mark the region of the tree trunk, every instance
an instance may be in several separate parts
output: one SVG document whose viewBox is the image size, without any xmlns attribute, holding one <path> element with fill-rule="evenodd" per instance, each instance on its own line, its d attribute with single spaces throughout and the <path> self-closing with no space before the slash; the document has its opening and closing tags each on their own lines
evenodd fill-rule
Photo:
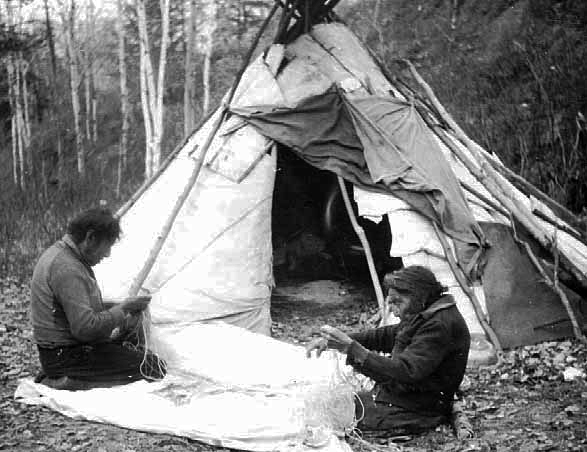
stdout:
<svg viewBox="0 0 587 452">
<path fill-rule="evenodd" d="M 31 127 L 29 109 L 29 100 L 27 82 L 27 75 L 29 63 L 23 60 L 22 53 L 18 61 L 18 68 L 20 76 L 20 95 L 19 95 L 21 106 L 22 137 L 24 145 L 25 171 L 25 178 L 32 178 L 33 163 L 33 159 L 31 147 Z"/>
<path fill-rule="evenodd" d="M 184 87 L 184 136 L 187 136 L 192 131 L 195 124 L 195 96 L 196 92 L 195 88 L 195 74 L 196 64 L 195 55 L 196 47 L 195 43 L 196 35 L 196 0 L 189 0 L 189 10 L 184 12 L 185 51 L 185 64 Z"/>
<path fill-rule="evenodd" d="M 58 105 L 59 101 L 57 93 L 57 65 L 54 40 L 48 5 L 48 0 L 44 0 L 45 18 L 46 25 L 47 39 L 51 61 L 52 76 L 51 83 L 51 94 L 52 100 L 50 109 L 51 119 L 51 123 L 55 129 L 57 137 L 56 139 L 57 157 L 57 178 L 59 183 L 62 182 L 64 174 L 64 165 L 62 139 Z"/>
<path fill-rule="evenodd" d="M 66 44 L 66 53 L 69 67 L 70 83 L 70 91 L 74 121 L 74 130 L 76 143 L 77 163 L 77 167 L 78 173 L 81 177 L 85 176 L 86 167 L 84 142 L 81 128 L 81 112 L 79 94 L 78 88 L 80 83 L 80 77 L 78 63 L 77 51 L 75 47 L 75 36 L 74 32 L 75 20 L 75 1 L 71 0 L 70 7 L 67 15 L 64 19 L 64 33 Z"/>
<path fill-rule="evenodd" d="M 145 177 L 149 178 L 159 167 L 161 152 L 161 143 L 163 131 L 163 97 L 165 81 L 166 57 L 169 38 L 169 0 L 160 0 L 161 16 L 161 45 L 157 80 L 155 81 L 153 68 L 151 60 L 151 52 L 147 27 L 147 20 L 144 0 L 136 0 L 139 31 L 141 100 L 143 111 L 146 143 L 145 164 Z"/>
<path fill-rule="evenodd" d="M 213 51 L 214 35 L 217 25 L 217 17 L 216 19 L 217 6 L 215 0 L 208 0 L 207 2 L 206 13 L 208 21 L 208 25 L 203 72 L 203 114 L 205 115 L 208 111 L 210 104 L 211 90 L 210 86 L 211 68 L 211 63 Z"/>
<path fill-rule="evenodd" d="M 98 132 L 97 109 L 97 93 L 96 95 L 95 81 L 94 66 L 92 63 L 90 72 L 91 78 L 91 97 L 92 95 L 91 104 L 91 112 L 92 138 L 92 142 L 95 143 L 98 141 Z"/>
<path fill-rule="evenodd" d="M 88 55 L 89 60 L 88 65 L 90 100 L 90 112 L 87 113 L 90 118 L 90 130 L 91 128 L 90 138 L 93 143 L 97 142 L 98 129 L 97 118 L 97 99 L 95 85 L 95 57 L 96 45 L 95 38 L 96 34 L 95 19 L 96 17 L 94 4 L 93 0 L 90 0 L 88 4 L 88 24 L 89 28 L 88 37 L 90 44 L 90 51 Z"/>
<path fill-rule="evenodd" d="M 125 39 L 124 16 L 124 8 L 122 0 L 117 0 L 118 12 L 118 18 L 117 22 L 119 43 L 118 48 L 119 69 L 120 79 L 121 107 L 122 125 L 120 142 L 119 147 L 118 171 L 117 178 L 117 186 L 116 190 L 117 196 L 120 196 L 121 187 L 123 175 L 127 165 L 128 143 L 128 138 L 130 127 L 129 115 L 130 111 L 128 99 L 128 95 L 126 57 Z"/>
<path fill-rule="evenodd" d="M 26 186 L 25 170 L 26 166 L 26 150 L 28 143 L 26 136 L 25 123 L 22 100 L 22 92 L 21 67 L 20 58 L 16 58 L 9 56 L 7 60 L 7 68 L 9 84 L 9 94 L 12 117 L 14 121 L 14 131 L 13 139 L 16 143 L 16 158 L 18 170 L 18 184 L 20 188 L 24 190 Z"/>
<path fill-rule="evenodd" d="M 161 157 L 161 144 L 163 136 L 164 118 L 164 105 L 163 101 L 165 89 L 165 77 L 167 52 L 169 41 L 169 20 L 170 0 L 160 0 L 161 18 L 161 26 L 162 30 L 161 43 L 157 83 L 156 87 L 157 97 L 156 114 L 155 116 L 156 120 L 153 128 L 155 132 L 155 147 L 153 157 L 153 165 L 151 173 L 153 173 L 159 168 Z"/>
<path fill-rule="evenodd" d="M 16 107 L 14 97 L 15 88 L 14 86 L 15 80 L 12 60 L 12 56 L 8 55 L 5 61 L 7 78 L 8 92 L 8 98 L 11 115 L 11 139 L 12 149 L 13 171 L 13 181 L 15 186 L 19 186 L 19 171 L 18 148 L 17 128 L 15 110 L 16 112 Z"/>
<path fill-rule="evenodd" d="M 90 80 L 89 59 L 87 53 L 83 58 L 83 66 L 85 69 L 83 78 L 84 84 L 84 93 L 85 113 L 84 117 L 85 123 L 85 136 L 86 142 L 90 142 L 92 134 L 91 133 L 91 95 Z"/>
<path fill-rule="evenodd" d="M 145 134 L 145 178 L 149 178 L 152 170 L 152 150 L 153 146 L 152 117 L 153 107 L 152 102 L 153 94 L 151 94 L 154 89 L 153 82 L 153 73 L 151 61 L 150 47 L 147 29 L 147 24 L 144 0 L 137 0 L 136 4 L 139 35 L 139 69 L 140 87 L 141 103 L 143 114 Z"/>
<path fill-rule="evenodd" d="M 16 120 L 14 116 L 12 116 L 11 121 L 11 135 L 12 149 L 13 171 L 13 182 L 15 186 L 19 186 L 18 158 L 17 137 L 16 124 Z"/>
</svg>

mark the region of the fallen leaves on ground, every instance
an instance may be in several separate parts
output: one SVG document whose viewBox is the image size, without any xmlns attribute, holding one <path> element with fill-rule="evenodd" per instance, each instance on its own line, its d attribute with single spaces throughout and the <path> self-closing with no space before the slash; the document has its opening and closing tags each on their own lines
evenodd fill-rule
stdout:
<svg viewBox="0 0 587 452">
<path fill-rule="evenodd" d="M 469 370 L 461 390 L 463 411 L 472 423 L 475 437 L 458 441 L 449 426 L 442 426 L 431 432 L 416 437 L 386 438 L 363 435 L 363 442 L 348 440 L 355 452 L 389 451 L 397 447 L 406 452 L 443 451 L 471 452 L 542 451 L 587 451 L 587 384 L 584 377 L 587 360 L 587 348 L 573 339 L 524 347 L 506 353 L 500 365 Z M 13 395 L 19 379 L 35 375 L 39 369 L 28 317 L 28 288 L 13 279 L 0 279 L 0 451 L 28 452 L 32 451 L 149 452 L 222 451 L 226 450 L 178 437 L 128 430 L 114 426 L 71 419 L 42 407 L 24 405 L 14 401 Z M 304 344 L 317 334 L 320 326 L 328 324 L 349 332 L 358 331 L 368 325 L 376 312 L 374 296 L 368 287 L 347 284 L 332 303 L 324 299 L 311 303 L 312 294 L 306 294 L 303 300 L 281 298 L 272 304 L 273 337 L 292 343 Z M 319 285 L 313 284 L 314 290 L 319 290 Z"/>
</svg>

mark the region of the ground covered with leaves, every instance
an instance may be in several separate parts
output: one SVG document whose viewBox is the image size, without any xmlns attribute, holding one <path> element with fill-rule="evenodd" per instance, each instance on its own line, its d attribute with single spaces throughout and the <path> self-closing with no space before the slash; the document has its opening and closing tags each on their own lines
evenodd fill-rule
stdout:
<svg viewBox="0 0 587 452">
<path fill-rule="evenodd" d="M 462 399 L 465 411 L 474 428 L 474 437 L 459 441 L 447 425 L 419 437 L 387 438 L 364 436 L 362 441 L 348 440 L 354 451 L 397 450 L 395 446 L 407 452 L 432 451 L 587 451 L 587 385 L 584 375 L 587 362 L 587 348 L 575 341 L 567 340 L 534 345 L 507 352 L 501 365 L 470 370 L 462 387 Z M 164 451 L 218 451 L 223 450 L 184 438 L 133 431 L 113 426 L 71 419 L 42 407 L 30 406 L 15 402 L 13 396 L 19 379 L 35 375 L 38 370 L 37 357 L 28 320 L 28 288 L 14 280 L 4 279 L 0 281 L 0 449 L 18 452 L 41 451 L 137 452 Z M 295 285 L 277 291 L 272 304 L 273 334 L 276 338 L 294 343 L 306 343 L 322 324 L 329 324 L 350 332 L 364 328 L 375 311 L 373 296 L 367 288 L 345 283 L 317 282 L 309 285 Z"/>
</svg>

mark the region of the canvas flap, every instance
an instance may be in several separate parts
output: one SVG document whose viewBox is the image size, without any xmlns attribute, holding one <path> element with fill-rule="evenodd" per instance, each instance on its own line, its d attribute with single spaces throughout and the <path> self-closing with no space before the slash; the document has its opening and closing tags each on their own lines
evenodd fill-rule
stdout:
<svg viewBox="0 0 587 452">
<path fill-rule="evenodd" d="M 291 148 L 310 164 L 318 168 L 331 171 L 358 186 L 386 193 L 392 193 L 430 220 L 435 221 L 444 232 L 462 244 L 458 249 L 460 259 L 465 266 L 474 266 L 475 254 L 480 247 L 482 233 L 469 208 L 456 178 L 438 146 L 413 109 L 408 104 L 394 99 L 369 96 L 350 100 L 343 97 L 337 89 L 332 89 L 323 94 L 308 98 L 291 108 L 259 106 L 234 108 L 232 112 L 244 119 L 262 134 Z"/>
</svg>

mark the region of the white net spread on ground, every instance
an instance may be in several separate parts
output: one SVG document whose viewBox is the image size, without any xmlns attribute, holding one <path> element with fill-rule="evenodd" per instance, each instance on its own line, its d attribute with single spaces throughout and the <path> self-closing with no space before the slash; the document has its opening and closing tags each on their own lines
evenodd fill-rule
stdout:
<svg viewBox="0 0 587 452">
<path fill-rule="evenodd" d="M 319 358 L 307 358 L 303 347 L 289 344 L 224 323 L 172 325 L 154 324 L 149 327 L 148 344 L 167 361 L 168 375 L 156 383 L 138 382 L 114 388 L 75 392 L 59 391 L 23 379 L 15 396 L 24 403 L 45 405 L 69 416 L 109 423 L 139 430 L 180 435 L 215 445 L 253 451 L 322 449 L 326 451 L 348 451 L 348 445 L 338 439 L 342 434 L 352 432 L 355 426 L 354 393 L 364 389 L 363 383 L 344 362 L 344 357 L 336 352 L 326 352 Z"/>
</svg>

